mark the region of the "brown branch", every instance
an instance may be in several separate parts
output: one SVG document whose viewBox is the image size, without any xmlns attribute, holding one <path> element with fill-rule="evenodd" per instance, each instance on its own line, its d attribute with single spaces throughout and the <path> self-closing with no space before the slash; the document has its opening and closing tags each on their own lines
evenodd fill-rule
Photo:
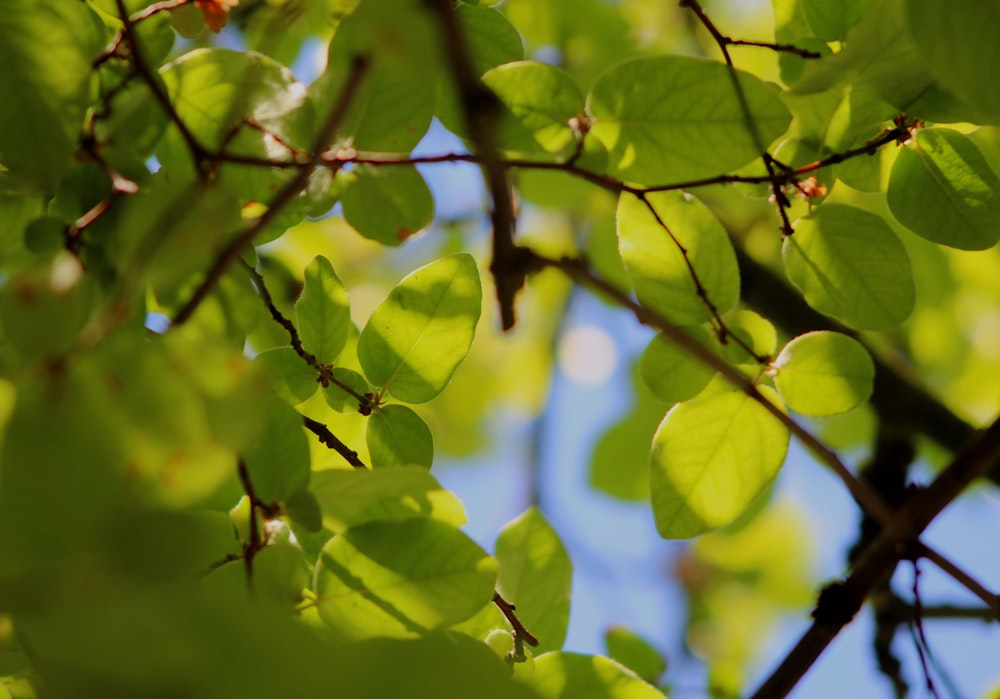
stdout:
<svg viewBox="0 0 1000 699">
<path fill-rule="evenodd" d="M 996 621 L 1000 621 L 1000 595 L 994 594 L 969 573 L 935 550 L 925 544 L 919 544 L 919 555 L 929 560 L 975 595 L 986 604 Z"/>
<path fill-rule="evenodd" d="M 319 438 L 319 441 L 342 456 L 350 465 L 357 469 L 368 469 L 364 462 L 360 460 L 356 451 L 350 449 L 346 444 L 333 434 L 325 424 L 303 415 L 304 426 Z"/>
<path fill-rule="evenodd" d="M 183 306 L 174 318 L 172 325 L 179 325 L 186 322 L 219 281 L 227 268 L 262 229 L 268 225 L 299 193 L 306 184 L 313 168 L 321 162 L 323 153 L 352 101 L 370 64 L 368 57 L 356 56 L 352 64 L 349 75 L 338 99 L 325 120 L 311 152 L 310 160 L 299 171 L 275 196 L 269 204 L 267 210 L 227 244 L 219 254 L 203 280 L 187 303 Z"/>
<path fill-rule="evenodd" d="M 497 592 L 495 592 L 492 601 L 498 607 L 512 627 L 515 635 L 515 640 L 520 639 L 533 647 L 537 647 L 539 643 L 538 639 L 526 629 L 516 614 L 516 607 L 507 601 Z"/>
<path fill-rule="evenodd" d="M 780 664 L 752 695 L 752 699 L 780 699 L 790 692 L 845 625 L 851 621 L 871 591 L 890 573 L 901 558 L 906 557 L 911 539 L 924 531 L 931 521 L 1000 456 L 1000 418 L 970 441 L 946 469 L 925 489 L 917 492 L 893 516 L 892 527 L 886 527 L 861 556 L 847 580 L 826 588 L 814 613 L 814 622 Z"/>
<path fill-rule="evenodd" d="M 862 508 L 873 515 L 885 526 L 892 526 L 894 521 L 889 510 L 880 498 L 854 475 L 832 450 L 813 435 L 794 419 L 765 397 L 749 378 L 691 337 L 679 327 L 658 313 L 635 301 L 626 293 L 595 274 L 584 262 L 571 258 L 551 259 L 532 253 L 534 267 L 550 267 L 559 269 L 577 283 L 606 295 L 618 305 L 632 312 L 638 321 L 661 332 L 672 342 L 706 366 L 720 373 L 724 379 L 761 405 L 789 430 L 817 460 L 836 474 Z"/>
<path fill-rule="evenodd" d="M 441 30 L 445 51 L 464 112 L 466 126 L 479 157 L 479 162 L 493 203 L 491 215 L 493 257 L 489 268 L 494 278 L 503 331 L 511 330 L 516 322 L 514 306 L 515 296 L 524 285 L 526 272 L 514 241 L 514 213 L 512 196 L 503 161 L 497 151 L 495 133 L 502 113 L 499 100 L 475 75 L 465 38 L 450 0 L 425 0 L 427 8 L 435 15 Z"/>
</svg>

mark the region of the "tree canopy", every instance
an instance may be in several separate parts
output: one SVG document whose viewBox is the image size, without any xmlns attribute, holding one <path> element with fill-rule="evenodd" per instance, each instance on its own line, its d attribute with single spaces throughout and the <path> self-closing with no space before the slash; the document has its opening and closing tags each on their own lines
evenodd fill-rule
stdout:
<svg viewBox="0 0 1000 699">
<path fill-rule="evenodd" d="M 867 603 L 875 613 L 874 657 L 894 697 L 922 683 L 934 697 L 951 680 L 934 661 L 928 618 L 1000 619 L 1000 581 L 981 579 L 924 531 L 968 490 L 1000 484 L 1000 130 L 1000 3 L 933 0 L 775 0 L 763 7 L 713 0 L 14 0 L 0 14 L 0 559 L 0 697 L 455 697 L 653 699 L 673 690 L 663 650 L 630 628 L 608 629 L 604 656 L 578 653 L 566 644 L 575 568 L 540 491 L 540 441 L 569 422 L 545 419 L 573 302 L 588 293 L 633 325 L 646 348 L 630 356 L 632 405 L 595 439 L 585 475 L 594 494 L 642 508 L 663 540 L 693 540 L 673 560 L 673 577 L 687 599 L 685 646 L 704 662 L 701 696 L 785 697 Z M 857 504 L 857 536 L 835 581 L 812 580 L 804 513 L 773 495 L 793 444 Z M 524 509 L 484 545 L 468 535 L 466 504 L 441 483 L 437 461 L 475 459 L 502 449 L 532 472 Z M 769 628 L 791 612 L 802 636 L 759 682 L 748 671 Z M 960 602 L 922 599 L 917 579 L 930 567 L 952 577 Z M 499 444 L 497 424 L 513 413 L 533 424 L 525 449 Z M 896 653 L 909 627 L 921 667 L 902 669 Z M 912 588 L 890 582 L 897 568 L 912 568 Z M 996 544 L 987 533 L 972 545 L 988 557 Z"/>
</svg>

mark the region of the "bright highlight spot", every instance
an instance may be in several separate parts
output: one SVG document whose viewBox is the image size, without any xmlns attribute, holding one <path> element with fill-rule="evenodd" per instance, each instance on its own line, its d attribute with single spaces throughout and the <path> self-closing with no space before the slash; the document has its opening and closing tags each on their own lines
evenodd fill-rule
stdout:
<svg viewBox="0 0 1000 699">
<path fill-rule="evenodd" d="M 588 325 L 573 328 L 565 336 L 560 346 L 558 360 L 561 371 L 571 379 L 581 383 L 595 384 L 603 382 L 609 378 L 618 365 L 618 354 L 615 342 L 605 331 L 597 327 Z"/>
</svg>

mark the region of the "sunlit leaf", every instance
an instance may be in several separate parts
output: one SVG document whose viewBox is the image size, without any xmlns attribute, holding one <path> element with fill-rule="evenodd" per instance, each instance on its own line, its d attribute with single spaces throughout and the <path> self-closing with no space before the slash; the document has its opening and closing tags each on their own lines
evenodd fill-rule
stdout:
<svg viewBox="0 0 1000 699">
<path fill-rule="evenodd" d="M 620 626 L 609 629 L 605 632 L 605 643 L 610 657 L 630 669 L 647 682 L 656 683 L 667 667 L 667 660 L 656 648 L 645 639 L 626 628 Z"/>
<path fill-rule="evenodd" d="M 416 270 L 400 282 L 373 313 L 359 339 L 358 357 L 369 381 L 399 400 L 414 403 L 424 402 L 438 395 L 445 387 L 469 350 L 480 314 L 482 292 L 475 260 L 469 254 L 458 254 L 443 259 Z"/>
<path fill-rule="evenodd" d="M 416 465 L 430 468 L 433 462 L 433 438 L 430 430 L 424 421 L 409 407 L 401 405 L 387 405 L 374 410 L 367 422 L 366 440 L 371 458 L 371 468 L 394 466 Z"/>
<path fill-rule="evenodd" d="M 729 310 L 739 299 L 739 272 L 732 246 L 723 227 L 708 208 L 698 200 L 678 192 L 661 192 L 646 195 L 645 203 L 629 193 L 623 193 L 618 203 L 617 226 L 620 255 L 632 279 L 639 301 L 676 323 L 683 325 L 697 325 L 711 317 L 704 300 L 698 293 L 692 269 L 697 276 L 706 297 L 719 313 Z"/>
<path fill-rule="evenodd" d="M 1000 180 L 974 143 L 959 132 L 947 129 L 920 129 L 915 134 L 911 146 L 901 150 L 892 168 L 887 190 L 887 201 L 894 217 L 915 233 L 933 242 L 965 250 L 981 250 L 994 246 L 1000 238 Z"/>
<path fill-rule="evenodd" d="M 773 481 L 784 462 L 789 440 L 789 430 L 761 405 L 743 393 L 725 391 L 711 393 L 677 405 L 666 416 L 654 436 L 650 458 L 652 503 L 657 529 L 664 538 L 689 538 L 728 524 L 741 514 Z M 771 390 L 761 388 L 765 397 L 776 402 L 777 398 Z"/>
<path fill-rule="evenodd" d="M 374 522 L 352 528 L 331 540 L 322 553 L 316 567 L 315 589 L 320 616 L 336 636 L 345 639 L 358 639 L 376 636 L 405 637 L 420 635 L 461 621 L 471 616 L 490 601 L 494 593 L 496 562 L 459 530 L 434 519 L 410 519 Z"/>
<path fill-rule="evenodd" d="M 523 681 L 545 699 L 573 699 L 579 697 L 600 697 L 604 699 L 662 699 L 663 693 L 645 682 L 620 664 L 603 656 L 593 656 L 557 651 L 553 651 L 534 658 L 534 673 L 516 673 L 515 677 Z"/>
<path fill-rule="evenodd" d="M 895 327 L 909 316 L 914 304 L 914 285 L 908 256 L 897 236 L 881 218 L 863 210 L 841 204 L 824 204 L 807 217 L 794 223 L 795 233 L 787 238 L 783 245 L 783 259 L 788 277 L 813 308 L 839 319 L 856 329 L 875 330 Z"/>
<path fill-rule="evenodd" d="M 775 360 L 775 384 L 781 396 L 791 409 L 807 415 L 818 416 L 842 413 L 857 407 L 871 395 L 875 371 L 873 362 L 869 354 L 857 341 L 840 333 L 821 331 L 799 336 L 786 345 Z"/>
<path fill-rule="evenodd" d="M 442 488 L 426 468 L 415 466 L 404 466 L 376 471 L 358 470 L 328 470 L 315 472 L 312 476 L 309 488 L 319 502 L 324 525 L 338 534 L 349 528 L 369 522 L 420 517 L 431 517 L 457 527 L 466 523 L 465 508 L 453 493 Z"/>
<path fill-rule="evenodd" d="M 497 581 L 498 589 L 505 599 L 516 606 L 518 617 L 539 641 L 538 652 L 562 648 L 569 619 L 572 576 L 572 565 L 568 554 L 558 535 L 538 509 L 531 507 L 504 527 L 497 538 L 495 554 L 500 568 Z"/>
<path fill-rule="evenodd" d="M 594 83 L 588 99 L 588 109 L 595 119 L 591 132 L 607 146 L 611 159 L 611 172 L 627 180 L 656 184 L 707 177 L 738 168 L 759 156 L 789 126 L 790 116 L 778 97 L 778 88 L 742 71 L 735 71 L 745 99 L 741 100 L 735 88 L 733 73 L 722 63 L 680 56 L 632 59 L 607 69 Z M 752 124 L 747 123 L 743 104 L 749 109 Z"/>
</svg>

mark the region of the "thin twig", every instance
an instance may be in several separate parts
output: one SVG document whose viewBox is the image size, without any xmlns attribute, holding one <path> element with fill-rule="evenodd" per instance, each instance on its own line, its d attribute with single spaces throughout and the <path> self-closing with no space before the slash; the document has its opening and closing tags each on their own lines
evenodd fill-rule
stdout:
<svg viewBox="0 0 1000 699">
<path fill-rule="evenodd" d="M 248 589 L 252 593 L 254 589 L 253 572 L 253 562 L 256 554 L 264 547 L 257 520 L 257 510 L 260 505 L 250 479 L 248 469 L 244 461 L 240 459 L 238 463 L 238 473 L 240 481 L 249 501 L 249 539 L 244 548 L 244 562 Z"/>
<path fill-rule="evenodd" d="M 993 593 L 966 571 L 940 553 L 925 544 L 919 544 L 919 555 L 928 559 L 984 602 L 992 612 L 995 620 L 1000 621 L 1000 596 Z"/>
<path fill-rule="evenodd" d="M 512 627 L 515 635 L 515 639 L 519 638 L 533 647 L 537 647 L 540 641 L 526 629 L 516 614 L 516 607 L 507 601 L 497 592 L 495 592 L 492 601 L 498 607 Z"/>
<path fill-rule="evenodd" d="M 312 170 L 322 160 L 322 154 L 348 109 L 370 65 L 369 58 L 357 55 L 352 63 L 349 75 L 338 99 L 328 115 L 313 146 L 309 161 L 299 171 L 275 196 L 269 204 L 267 210 L 227 244 L 218 255 L 202 282 L 187 303 L 182 307 L 171 324 L 175 326 L 185 323 L 216 285 L 228 267 L 261 230 L 269 224 L 299 193 L 306 184 Z"/>
<path fill-rule="evenodd" d="M 368 470 L 364 462 L 360 460 L 356 451 L 350 449 L 346 444 L 333 434 L 325 424 L 303 415 L 303 420 L 305 427 L 315 434 L 319 439 L 319 441 L 342 456 L 353 468 Z"/>
</svg>

